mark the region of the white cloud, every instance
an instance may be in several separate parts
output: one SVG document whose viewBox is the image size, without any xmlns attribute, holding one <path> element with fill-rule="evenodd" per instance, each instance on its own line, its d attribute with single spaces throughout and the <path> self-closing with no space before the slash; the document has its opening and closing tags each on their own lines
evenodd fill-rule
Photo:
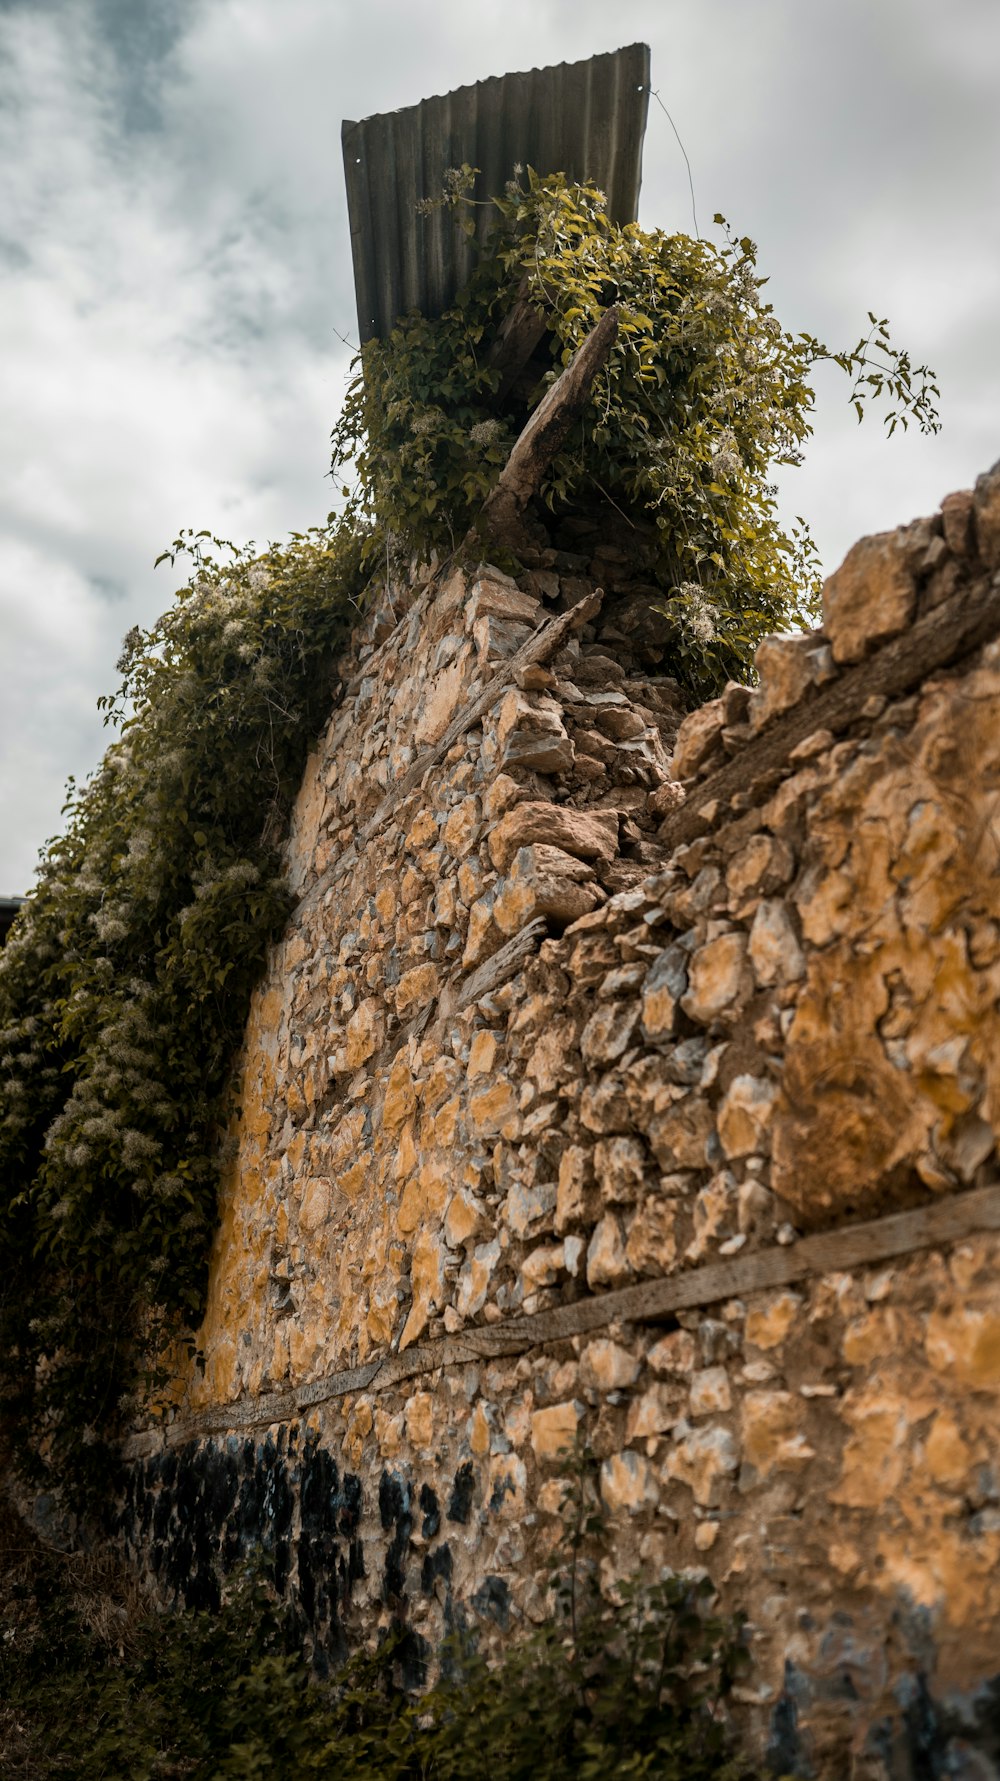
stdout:
<svg viewBox="0 0 1000 1781">
<path fill-rule="evenodd" d="M 151 560 L 183 523 L 263 540 L 312 523 L 331 505 L 327 446 L 349 356 L 333 330 L 354 331 L 354 300 L 339 145 L 340 123 L 518 66 L 571 59 L 641 38 L 652 44 L 654 76 L 690 153 L 703 229 L 716 209 L 758 239 L 778 317 L 840 345 L 853 344 L 869 307 L 892 318 L 897 338 L 941 371 L 945 434 L 884 443 L 876 423 L 857 430 L 834 372 L 819 374 L 818 432 L 803 471 L 782 478 L 789 511 L 807 513 L 831 568 L 858 533 L 911 517 L 1000 457 L 1000 376 L 993 341 L 1000 277 L 992 250 L 998 198 L 992 186 L 1000 129 L 985 67 L 995 68 L 1000 14 L 974 0 L 956 0 L 946 20 L 935 0 L 814 0 L 673 4 L 625 0 L 611 19 L 597 0 L 512 0 L 502 8 L 470 7 L 465 0 L 281 0 L 163 0 L 154 15 L 126 0 L 10 0 L 0 11 L 0 267 L 4 262 L 0 543 L 0 892 L 23 887 L 41 840 L 57 826 L 64 777 L 91 769 L 104 740 L 93 702 L 112 683 L 119 636 L 167 602 L 171 581 Z M 668 123 L 654 104 L 647 133 L 642 218 L 647 225 L 690 227 L 687 175 Z"/>
</svg>

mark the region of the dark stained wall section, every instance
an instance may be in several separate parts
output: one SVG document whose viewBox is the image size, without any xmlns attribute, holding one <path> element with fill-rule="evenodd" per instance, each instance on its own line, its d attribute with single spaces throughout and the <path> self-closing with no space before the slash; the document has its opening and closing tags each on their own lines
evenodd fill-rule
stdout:
<svg viewBox="0 0 1000 1781">
<path fill-rule="evenodd" d="M 611 219 L 622 224 L 636 220 L 640 185 L 642 148 L 649 99 L 650 55 L 646 44 L 637 44 L 583 61 L 489 79 L 398 111 L 342 124 L 342 136 L 361 342 L 386 335 L 400 315 L 414 308 L 431 317 L 442 314 L 473 273 L 477 250 L 448 209 L 418 214 L 419 201 L 440 194 L 445 169 L 466 163 L 480 169 L 473 196 L 485 206 L 476 212 L 480 241 L 496 220 L 488 198 L 502 193 L 517 164 L 595 182 L 607 195 Z"/>
</svg>

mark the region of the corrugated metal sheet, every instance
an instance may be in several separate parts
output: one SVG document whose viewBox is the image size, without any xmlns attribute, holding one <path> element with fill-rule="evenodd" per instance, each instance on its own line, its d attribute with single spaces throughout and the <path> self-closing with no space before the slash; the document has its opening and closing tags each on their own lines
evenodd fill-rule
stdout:
<svg viewBox="0 0 1000 1781">
<path fill-rule="evenodd" d="M 578 181 L 591 180 L 608 195 L 610 217 L 621 224 L 636 219 L 641 175 L 641 159 L 649 96 L 650 54 L 647 45 L 637 44 L 584 61 L 490 79 L 398 111 L 342 124 L 342 136 L 361 341 L 388 333 L 398 316 L 413 308 L 431 317 L 441 314 L 468 280 L 475 264 L 474 244 L 459 230 L 453 212 L 441 208 L 424 217 L 415 208 L 421 199 L 440 194 L 445 169 L 466 163 L 481 169 L 473 196 L 482 200 L 501 193 L 517 162 L 543 173 L 561 171 Z M 489 207 L 476 211 L 480 235 L 487 234 L 496 217 Z"/>
</svg>

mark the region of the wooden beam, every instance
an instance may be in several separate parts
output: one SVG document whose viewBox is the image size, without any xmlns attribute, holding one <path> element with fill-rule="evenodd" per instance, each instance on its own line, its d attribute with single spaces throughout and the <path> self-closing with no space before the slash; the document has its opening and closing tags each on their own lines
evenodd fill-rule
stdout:
<svg viewBox="0 0 1000 1781">
<path fill-rule="evenodd" d="M 525 540 L 523 513 L 571 427 L 583 411 L 597 373 L 606 364 L 618 332 L 618 309 L 614 305 L 604 315 L 535 409 L 516 442 L 497 483 L 483 505 L 476 529 L 495 543 L 514 549 Z"/>
<path fill-rule="evenodd" d="M 613 1291 L 593 1295 L 532 1315 L 508 1318 L 377 1357 L 364 1365 L 332 1374 L 301 1387 L 217 1406 L 180 1418 L 168 1427 L 135 1433 L 126 1444 L 126 1457 L 134 1458 L 211 1434 L 265 1427 L 297 1418 L 319 1403 L 365 1390 L 381 1391 L 444 1367 L 523 1353 L 540 1345 L 590 1333 L 616 1323 L 656 1323 L 678 1313 L 798 1282 L 808 1277 L 869 1267 L 891 1259 L 961 1241 L 977 1233 L 1000 1231 L 1000 1182 L 899 1213 L 810 1236 L 784 1247 L 774 1246 Z"/>
<path fill-rule="evenodd" d="M 664 820 L 657 837 L 670 848 L 678 847 L 719 826 L 734 795 L 759 801 L 794 767 L 789 757 L 797 746 L 819 730 L 835 736 L 864 721 L 864 705 L 874 696 L 889 700 L 909 693 L 931 674 L 957 662 L 1000 633 L 1000 576 L 982 579 L 918 619 L 909 629 L 881 647 L 873 656 L 841 673 L 834 681 L 817 691 L 805 690 L 800 704 L 775 719 L 725 764 L 688 787 L 687 802 Z"/>
<path fill-rule="evenodd" d="M 529 281 L 526 273 L 518 289 L 513 305 L 501 322 L 495 339 L 487 357 L 488 366 L 500 372 L 500 382 L 493 401 L 499 406 L 506 400 L 548 328 L 548 319 L 544 311 L 528 300 Z"/>
</svg>

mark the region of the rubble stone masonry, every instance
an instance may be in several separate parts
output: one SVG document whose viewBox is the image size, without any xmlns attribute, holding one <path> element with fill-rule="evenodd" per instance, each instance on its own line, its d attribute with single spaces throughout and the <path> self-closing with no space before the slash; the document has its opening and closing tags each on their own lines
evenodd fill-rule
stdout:
<svg viewBox="0 0 1000 1781">
<path fill-rule="evenodd" d="M 777 1774 L 917 1778 L 1000 1774 L 1000 898 L 1000 467 L 928 519 L 858 544 L 825 587 L 822 630 L 761 645 L 759 679 L 687 715 L 676 683 L 636 661 L 612 586 L 614 564 L 546 553 L 519 586 L 493 568 L 433 570 L 385 592 L 345 670 L 346 690 L 305 773 L 287 856 L 298 907 L 253 1002 L 197 1362 L 178 1361 L 168 1411 L 135 1436 L 123 1531 L 163 1583 L 194 1604 L 214 1601 L 225 1566 L 260 1539 L 322 1658 L 405 1613 L 415 1675 L 458 1615 L 494 1638 L 548 1613 L 546 1559 L 559 1526 L 560 1450 L 579 1435 L 597 1455 L 609 1530 L 600 1586 L 662 1568 L 708 1570 L 729 1610 L 745 1610 L 753 1662 L 740 1694 L 751 1734 Z"/>
</svg>

